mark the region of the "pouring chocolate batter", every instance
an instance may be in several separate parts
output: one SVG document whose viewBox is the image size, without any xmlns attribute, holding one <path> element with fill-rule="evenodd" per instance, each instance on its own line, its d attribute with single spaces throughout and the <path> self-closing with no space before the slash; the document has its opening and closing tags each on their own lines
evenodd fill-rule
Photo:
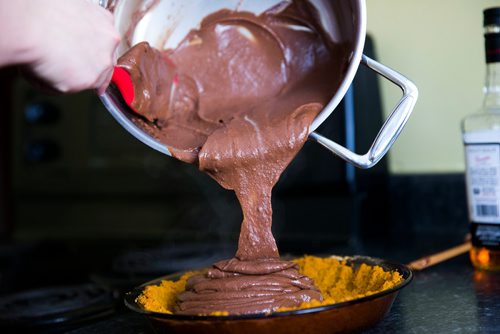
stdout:
<svg viewBox="0 0 500 334">
<path fill-rule="evenodd" d="M 177 313 L 195 315 L 223 311 L 233 314 L 267 313 L 282 307 L 290 307 L 322 297 L 311 279 L 299 274 L 294 263 L 280 260 L 278 251 L 271 229 L 272 222 L 271 191 L 283 171 L 307 140 L 310 125 L 339 86 L 348 61 L 348 46 L 334 43 L 320 25 L 316 9 L 308 1 L 283 2 L 258 16 L 251 13 L 222 10 L 205 18 L 198 29 L 190 32 L 177 48 L 161 51 L 152 48 L 146 43 L 137 44 L 119 60 L 119 65 L 130 73 L 135 86 L 134 100 L 132 106 L 142 117 L 152 134 L 166 145 L 175 157 L 185 162 L 198 164 L 200 170 L 209 174 L 224 188 L 234 190 L 242 208 L 244 217 L 235 258 L 216 263 L 206 274 L 192 277 L 187 283 L 186 291 L 178 296 Z"/>
</svg>

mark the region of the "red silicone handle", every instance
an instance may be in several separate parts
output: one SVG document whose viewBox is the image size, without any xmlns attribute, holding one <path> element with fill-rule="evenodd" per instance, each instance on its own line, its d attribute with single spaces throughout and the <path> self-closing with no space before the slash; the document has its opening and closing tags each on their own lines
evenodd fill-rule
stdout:
<svg viewBox="0 0 500 334">
<path fill-rule="evenodd" d="M 129 107 L 134 110 L 132 103 L 134 99 L 134 87 L 133 82 L 129 73 L 123 68 L 119 66 L 115 67 L 113 72 L 112 81 L 116 86 L 120 92 L 124 100 Z"/>
</svg>

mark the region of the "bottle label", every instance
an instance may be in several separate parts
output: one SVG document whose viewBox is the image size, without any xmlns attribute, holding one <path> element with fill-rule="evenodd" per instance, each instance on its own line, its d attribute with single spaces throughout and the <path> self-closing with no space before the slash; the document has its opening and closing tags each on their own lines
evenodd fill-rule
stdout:
<svg viewBox="0 0 500 334">
<path fill-rule="evenodd" d="M 480 246 L 497 247 L 500 245 L 500 131 L 478 131 L 480 132 L 468 133 L 464 135 L 466 162 L 466 177 L 467 195 L 469 211 L 469 218 L 472 223 L 471 230 L 473 244 Z"/>
<path fill-rule="evenodd" d="M 467 171 L 466 175 L 470 217 L 471 221 L 484 222 L 490 222 L 494 223 L 499 221 L 500 194 L 500 184 L 499 180 L 500 172 L 500 144 L 466 144 Z"/>
</svg>

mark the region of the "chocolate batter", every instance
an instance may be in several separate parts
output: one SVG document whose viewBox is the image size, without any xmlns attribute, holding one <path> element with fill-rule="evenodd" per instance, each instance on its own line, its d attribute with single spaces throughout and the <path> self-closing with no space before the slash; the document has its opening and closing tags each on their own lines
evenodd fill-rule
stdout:
<svg viewBox="0 0 500 334">
<path fill-rule="evenodd" d="M 195 163 L 224 187 L 235 191 L 242 208 L 244 217 L 235 258 L 217 263 L 205 274 L 189 279 L 185 292 L 180 294 L 176 311 L 180 314 L 207 314 L 217 311 L 226 311 L 232 314 L 267 313 L 282 307 L 290 307 L 322 297 L 310 278 L 299 274 L 293 262 L 281 261 L 271 230 L 272 221 L 271 192 L 283 171 L 307 140 L 310 125 L 339 86 L 347 65 L 349 54 L 347 46 L 333 43 L 320 25 L 316 9 L 306 1 L 283 2 L 258 16 L 251 13 L 222 10 L 205 18 L 198 29 L 190 32 L 176 49 L 161 51 L 152 48 L 146 43 L 139 43 L 119 60 L 119 65 L 128 70 L 135 85 L 133 107 L 146 120 L 149 131 L 168 147 L 173 156 L 186 162 Z"/>
</svg>

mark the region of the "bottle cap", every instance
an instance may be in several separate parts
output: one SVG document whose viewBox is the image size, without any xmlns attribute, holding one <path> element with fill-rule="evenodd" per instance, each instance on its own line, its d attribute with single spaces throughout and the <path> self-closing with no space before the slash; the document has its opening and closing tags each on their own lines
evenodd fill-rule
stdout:
<svg viewBox="0 0 500 334">
<path fill-rule="evenodd" d="M 488 8 L 483 11 L 484 18 L 483 23 L 484 26 L 495 25 L 499 25 L 500 27 L 500 7 L 495 7 L 491 8 Z"/>
<path fill-rule="evenodd" d="M 486 27 L 485 34 L 485 45 L 486 63 L 495 63 L 500 62 L 500 7 L 495 7 L 483 10 L 484 18 L 484 26 Z"/>
</svg>

